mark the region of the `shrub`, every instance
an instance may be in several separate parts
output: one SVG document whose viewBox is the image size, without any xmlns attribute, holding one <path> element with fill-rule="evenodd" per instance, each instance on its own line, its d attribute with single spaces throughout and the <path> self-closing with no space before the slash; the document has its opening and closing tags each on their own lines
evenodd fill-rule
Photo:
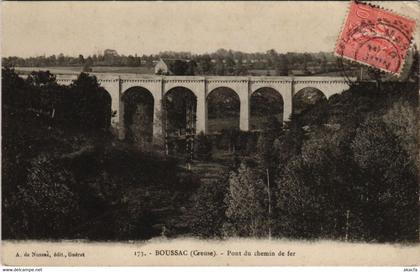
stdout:
<svg viewBox="0 0 420 272">
<path fill-rule="evenodd" d="M 226 180 L 220 180 L 216 181 L 203 182 L 197 191 L 194 196 L 194 200 L 192 224 L 192 230 L 195 235 L 206 238 L 219 237 L 223 236 L 222 227 L 226 220 L 225 212 L 226 210 L 226 205 L 224 201 L 228 188 Z"/>
</svg>

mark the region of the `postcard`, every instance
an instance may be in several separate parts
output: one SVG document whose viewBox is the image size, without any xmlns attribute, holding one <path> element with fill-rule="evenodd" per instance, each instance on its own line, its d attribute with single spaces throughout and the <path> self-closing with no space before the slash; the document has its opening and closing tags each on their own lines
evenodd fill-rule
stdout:
<svg viewBox="0 0 420 272">
<path fill-rule="evenodd" d="M 238 1 L 158 2 L 80 1 L 10 2 L 1 2 L 2 123 L 2 213 L 2 264 L 6 266 L 355 266 L 402 266 L 408 269 L 420 265 L 420 224 L 419 83 L 420 3 L 416 1 L 371 2 L 363 1 Z"/>
</svg>

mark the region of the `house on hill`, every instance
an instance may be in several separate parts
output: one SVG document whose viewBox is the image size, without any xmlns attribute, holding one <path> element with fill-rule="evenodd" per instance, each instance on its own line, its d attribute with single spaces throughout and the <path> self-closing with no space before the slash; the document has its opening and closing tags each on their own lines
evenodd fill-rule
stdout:
<svg viewBox="0 0 420 272">
<path fill-rule="evenodd" d="M 118 54 L 116 50 L 112 49 L 105 49 L 104 52 L 104 56 L 111 56 L 115 57 L 119 55 Z"/>
<path fill-rule="evenodd" d="M 161 58 L 155 65 L 155 74 L 162 75 L 194 75 L 195 67 L 196 69 L 196 64 L 195 62 L 191 60 L 179 59 L 163 59 Z"/>
</svg>

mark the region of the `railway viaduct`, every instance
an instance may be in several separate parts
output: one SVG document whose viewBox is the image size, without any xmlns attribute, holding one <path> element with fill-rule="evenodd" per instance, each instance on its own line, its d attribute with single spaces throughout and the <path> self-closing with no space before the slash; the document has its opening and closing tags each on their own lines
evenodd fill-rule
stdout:
<svg viewBox="0 0 420 272">
<path fill-rule="evenodd" d="M 111 122 L 112 127 L 116 130 L 120 139 L 124 139 L 125 135 L 124 120 L 124 104 L 122 98 L 125 92 L 131 88 L 136 87 L 140 87 L 148 91 L 153 97 L 153 120 L 159 120 L 158 115 L 162 110 L 162 102 L 168 92 L 176 88 L 182 87 L 191 91 L 197 99 L 195 128 L 197 133 L 204 132 L 208 132 L 207 125 L 208 119 L 207 114 L 208 106 L 207 99 L 210 93 L 216 89 L 223 87 L 231 90 L 235 92 L 239 98 L 240 104 L 240 115 L 239 126 L 241 130 L 246 131 L 250 130 L 250 105 L 251 95 L 262 88 L 269 88 L 274 90 L 281 95 L 283 102 L 283 121 L 287 121 L 290 117 L 293 107 L 293 96 L 301 90 L 307 88 L 315 88 L 322 92 L 327 99 L 333 95 L 349 89 L 349 85 L 343 77 L 315 77 L 311 76 L 303 77 L 276 77 L 272 76 L 262 77 L 220 76 L 173 76 L 112 74 L 94 74 L 97 78 L 100 85 L 106 89 L 110 95 L 112 100 L 112 109 L 114 113 Z M 59 84 L 68 85 L 78 77 L 75 75 L 57 75 L 57 81 Z M 161 135 L 162 131 L 162 123 L 153 121 L 153 135 Z"/>
</svg>

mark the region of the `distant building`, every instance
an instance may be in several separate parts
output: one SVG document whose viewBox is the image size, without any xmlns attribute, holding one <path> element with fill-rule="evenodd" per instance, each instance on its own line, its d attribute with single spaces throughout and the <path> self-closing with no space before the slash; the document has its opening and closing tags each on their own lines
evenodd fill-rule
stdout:
<svg viewBox="0 0 420 272">
<path fill-rule="evenodd" d="M 104 56 L 118 56 L 118 54 L 116 50 L 112 49 L 107 49 L 105 50 L 104 51 Z"/>
<path fill-rule="evenodd" d="M 155 74 L 166 75 L 193 75 L 194 73 L 195 66 L 196 66 L 194 61 L 182 59 L 163 59 L 161 58 L 155 65 Z"/>
<path fill-rule="evenodd" d="M 116 50 L 111 49 L 108 49 L 104 50 L 104 63 L 107 65 L 118 65 L 117 60 L 118 62 L 118 54 Z"/>
</svg>

